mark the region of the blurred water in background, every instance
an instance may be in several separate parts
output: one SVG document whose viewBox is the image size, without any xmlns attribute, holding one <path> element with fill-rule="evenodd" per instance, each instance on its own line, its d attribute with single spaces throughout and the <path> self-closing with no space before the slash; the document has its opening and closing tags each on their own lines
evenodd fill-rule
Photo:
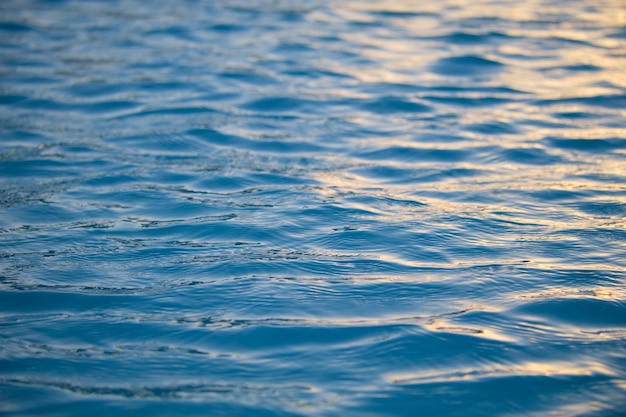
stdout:
<svg viewBox="0 0 626 417">
<path fill-rule="evenodd" d="M 546 416 L 618 416 L 626 412 L 626 7 L 621 0 L 567 1 L 534 0 L 356 1 L 345 0 L 87 1 L 4 0 L 0 8 L 0 414 L 16 416 Z"/>
</svg>

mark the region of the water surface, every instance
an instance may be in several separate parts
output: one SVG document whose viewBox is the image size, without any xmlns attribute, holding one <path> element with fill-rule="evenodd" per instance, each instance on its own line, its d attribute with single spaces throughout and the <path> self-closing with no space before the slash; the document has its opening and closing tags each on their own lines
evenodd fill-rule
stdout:
<svg viewBox="0 0 626 417">
<path fill-rule="evenodd" d="M 622 1 L 428 1 L 270 0 L 183 2 L 5 0 L 0 7 L 0 413 L 13 416 L 504 416 L 618 416 L 626 410 L 626 14 Z"/>
</svg>

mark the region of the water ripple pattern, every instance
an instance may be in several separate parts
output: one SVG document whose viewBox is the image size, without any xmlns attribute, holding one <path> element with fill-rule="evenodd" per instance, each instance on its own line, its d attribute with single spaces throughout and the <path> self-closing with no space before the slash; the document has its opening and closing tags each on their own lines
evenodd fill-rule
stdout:
<svg viewBox="0 0 626 417">
<path fill-rule="evenodd" d="M 151 1 L 5 0 L 0 5 L 0 414 L 10 416 L 546 416 L 619 416 L 626 412 L 626 10 L 622 0 L 476 0 L 284 0 Z"/>
</svg>

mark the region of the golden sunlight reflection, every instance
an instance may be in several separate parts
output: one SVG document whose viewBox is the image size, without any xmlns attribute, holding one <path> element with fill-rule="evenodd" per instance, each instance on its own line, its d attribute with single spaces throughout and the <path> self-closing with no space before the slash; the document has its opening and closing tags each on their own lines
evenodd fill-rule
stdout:
<svg viewBox="0 0 626 417">
<path fill-rule="evenodd" d="M 497 329 L 483 326 L 461 326 L 457 324 L 447 322 L 437 317 L 432 323 L 425 325 L 430 331 L 446 333 L 461 334 L 478 337 L 505 343 L 519 343 L 520 339 Z"/>
<path fill-rule="evenodd" d="M 518 2 L 513 5 L 509 2 L 505 2 L 494 0 L 486 2 L 476 2 L 469 0 L 460 0 L 426 1 L 412 0 L 399 2 L 392 0 L 380 0 L 369 2 L 349 1 L 344 3 L 352 11 L 382 11 L 398 13 L 414 13 L 426 16 L 444 11 L 456 17 L 495 17 L 513 20 L 527 20 L 531 21 L 539 19 L 541 14 L 548 15 L 557 15 L 562 12 L 562 7 L 552 7 L 548 6 L 538 7 L 536 2 Z M 599 0 L 594 2 L 595 8 L 588 8 L 582 14 L 581 18 L 588 21 L 602 23 L 608 26 L 621 26 L 626 25 L 626 11 L 623 0 Z"/>
<path fill-rule="evenodd" d="M 626 299 L 626 287 L 614 285 L 616 286 L 602 287 L 591 287 L 579 288 L 561 287 L 544 289 L 540 291 L 520 294 L 516 294 L 516 298 L 536 300 L 547 299 L 559 299 L 563 298 L 586 299 L 597 299 L 614 302 L 624 302 Z"/>
<path fill-rule="evenodd" d="M 535 23 L 549 21 L 562 13 L 561 8 L 539 7 L 533 3 L 517 3 L 513 8 L 509 2 L 490 2 L 488 9 L 484 4 L 462 0 L 393 2 L 383 0 L 370 2 L 342 2 L 342 11 L 349 19 L 375 25 L 377 17 L 371 13 L 395 13 L 399 18 L 390 20 L 396 30 L 358 31 L 344 34 L 345 39 L 360 47 L 358 53 L 377 63 L 373 65 L 346 68 L 346 73 L 364 83 L 381 82 L 418 85 L 433 85 L 449 79 L 427 69 L 442 58 L 471 55 L 488 59 L 503 65 L 503 70 L 489 75 L 493 83 L 512 86 L 515 90 L 543 95 L 547 99 L 558 99 L 570 97 L 586 97 L 612 93 L 626 85 L 626 60 L 624 52 L 626 44 L 623 39 L 608 37 L 612 31 L 619 30 L 624 26 L 626 12 L 620 0 L 605 0 L 582 13 L 579 18 L 598 28 L 582 31 L 566 22 L 555 23 L 538 29 Z M 445 14 L 455 19 L 464 20 L 492 18 L 489 30 L 504 36 L 529 39 L 534 48 L 520 47 L 515 42 L 450 44 L 441 38 L 451 34 L 437 19 L 437 14 Z M 469 34 L 483 34 L 486 28 L 469 26 L 464 31 Z M 601 70 L 579 71 L 575 66 L 587 66 Z M 454 84 L 461 85 L 467 81 L 458 76 Z M 558 50 L 545 46 L 558 43 Z M 558 56 L 558 66 L 554 64 L 556 52 Z"/>
<path fill-rule="evenodd" d="M 518 364 L 500 364 L 494 363 L 475 368 L 459 368 L 423 371 L 419 372 L 395 373 L 387 375 L 387 380 L 392 383 L 399 384 L 408 384 L 412 385 L 448 382 L 473 381 L 488 378 L 503 378 L 517 376 L 539 376 L 558 377 L 600 375 L 612 376 L 616 373 L 607 366 L 598 362 L 585 362 L 579 361 L 574 364 L 566 361 L 542 362 L 530 361 Z"/>
</svg>

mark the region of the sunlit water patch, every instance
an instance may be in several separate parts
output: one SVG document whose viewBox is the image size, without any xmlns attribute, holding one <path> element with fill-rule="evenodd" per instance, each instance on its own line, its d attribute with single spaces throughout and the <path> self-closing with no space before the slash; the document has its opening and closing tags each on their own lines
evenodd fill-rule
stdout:
<svg viewBox="0 0 626 417">
<path fill-rule="evenodd" d="M 626 13 L 621 0 L 583 1 L 350 1 L 346 0 L 169 2 L 7 1 L 0 4 L 0 412 L 7 415 L 284 416 L 618 416 L 626 410 Z"/>
</svg>

